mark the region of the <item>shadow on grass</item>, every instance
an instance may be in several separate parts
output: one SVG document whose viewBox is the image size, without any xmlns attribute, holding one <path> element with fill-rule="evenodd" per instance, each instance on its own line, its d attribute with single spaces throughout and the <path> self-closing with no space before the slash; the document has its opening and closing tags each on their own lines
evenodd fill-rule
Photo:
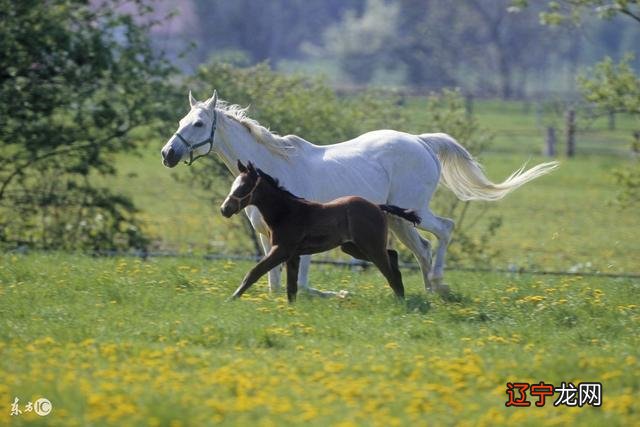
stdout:
<svg viewBox="0 0 640 427">
<path fill-rule="evenodd" d="M 416 294 L 412 295 L 405 295 L 405 305 L 408 312 L 413 312 L 417 313 L 426 314 L 431 310 L 431 303 L 425 299 L 424 294 Z"/>
<path fill-rule="evenodd" d="M 453 291 L 448 292 L 448 293 L 440 295 L 442 301 L 449 303 L 466 304 L 471 302 L 471 299 L 461 293 Z"/>
</svg>

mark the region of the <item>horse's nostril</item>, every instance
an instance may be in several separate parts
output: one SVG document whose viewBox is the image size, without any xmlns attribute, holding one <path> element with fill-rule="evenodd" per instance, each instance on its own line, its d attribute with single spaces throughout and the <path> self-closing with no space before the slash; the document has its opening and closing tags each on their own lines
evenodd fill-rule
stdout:
<svg viewBox="0 0 640 427">
<path fill-rule="evenodd" d="M 172 148 L 170 148 L 167 154 L 167 157 L 172 158 L 175 153 L 174 149 Z"/>
</svg>

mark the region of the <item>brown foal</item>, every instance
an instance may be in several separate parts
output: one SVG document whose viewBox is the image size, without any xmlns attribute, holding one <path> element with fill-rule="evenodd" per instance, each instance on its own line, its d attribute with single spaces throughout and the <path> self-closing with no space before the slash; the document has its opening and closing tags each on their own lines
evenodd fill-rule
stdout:
<svg viewBox="0 0 640 427">
<path fill-rule="evenodd" d="M 228 218 L 250 205 L 256 206 L 270 229 L 271 251 L 249 271 L 231 298 L 238 298 L 263 275 L 281 263 L 286 262 L 287 272 L 287 295 L 290 302 L 296 300 L 299 256 L 327 251 L 339 246 L 346 253 L 356 258 L 374 263 L 384 276 L 398 298 L 404 298 L 404 289 L 398 263 L 398 252 L 386 249 L 388 229 L 385 212 L 398 216 L 415 224 L 421 220 L 414 212 L 391 205 L 376 205 L 360 197 L 352 196 L 342 197 L 324 204 L 308 201 L 295 196 L 280 186 L 276 180 L 249 162 L 247 166 L 238 161 L 239 176 L 235 180 L 230 193 L 221 206 L 221 213 Z"/>
</svg>

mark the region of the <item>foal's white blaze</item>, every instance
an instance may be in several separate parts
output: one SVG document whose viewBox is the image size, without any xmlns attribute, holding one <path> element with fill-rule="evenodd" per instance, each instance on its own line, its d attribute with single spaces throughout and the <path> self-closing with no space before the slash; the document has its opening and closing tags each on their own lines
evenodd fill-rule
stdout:
<svg viewBox="0 0 640 427">
<path fill-rule="evenodd" d="M 242 175 L 241 177 L 240 175 L 236 177 L 231 186 L 231 188 L 229 194 L 229 195 L 233 195 L 237 190 L 240 186 L 242 182 Z"/>
</svg>

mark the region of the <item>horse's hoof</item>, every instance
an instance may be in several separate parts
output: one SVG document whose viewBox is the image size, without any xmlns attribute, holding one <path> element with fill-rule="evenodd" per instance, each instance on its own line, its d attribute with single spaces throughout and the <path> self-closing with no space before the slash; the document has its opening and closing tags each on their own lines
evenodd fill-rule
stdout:
<svg viewBox="0 0 640 427">
<path fill-rule="evenodd" d="M 432 277 L 430 280 L 429 287 L 426 288 L 428 292 L 435 293 L 441 296 L 446 296 L 450 295 L 451 291 L 449 286 L 443 282 L 443 278 L 441 277 L 436 278 Z"/>
<path fill-rule="evenodd" d="M 347 298 L 349 296 L 349 292 L 346 290 L 341 290 L 337 292 L 335 296 L 338 298 L 343 299 Z"/>
<path fill-rule="evenodd" d="M 308 295 L 316 297 L 327 298 L 335 297 L 343 299 L 348 296 L 349 292 L 345 290 L 337 291 L 339 292 L 329 291 L 324 291 L 313 288 L 307 287 L 309 288 L 300 288 L 300 290 Z"/>
<path fill-rule="evenodd" d="M 449 296 L 451 293 L 450 287 L 446 284 L 442 283 L 435 289 L 435 292 L 441 296 Z"/>
</svg>

